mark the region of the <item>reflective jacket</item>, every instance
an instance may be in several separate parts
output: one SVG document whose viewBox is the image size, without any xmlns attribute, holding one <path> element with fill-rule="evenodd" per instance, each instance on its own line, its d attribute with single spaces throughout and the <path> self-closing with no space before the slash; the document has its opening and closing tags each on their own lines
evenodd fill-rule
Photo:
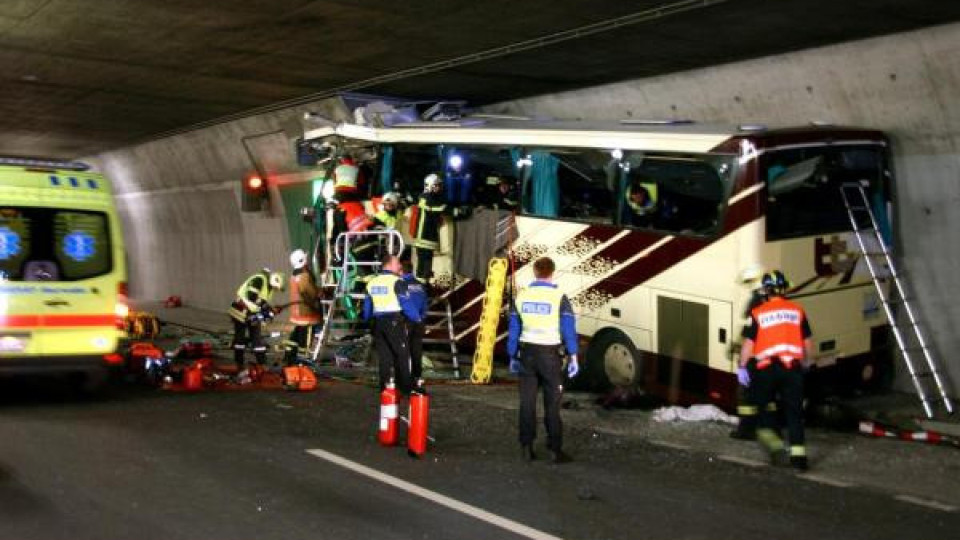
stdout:
<svg viewBox="0 0 960 540">
<path fill-rule="evenodd" d="M 413 247 L 430 250 L 438 250 L 440 246 L 440 228 L 446 208 L 446 202 L 442 193 L 425 193 L 419 200 L 414 212 L 415 217 L 411 222 L 411 235 L 413 239 Z"/>
<path fill-rule="evenodd" d="M 775 296 L 751 310 L 751 324 L 755 333 L 753 355 L 758 359 L 757 367 L 762 369 L 768 366 L 775 356 L 789 367 L 796 361 L 802 360 L 805 354 L 804 339 L 809 336 L 809 328 L 804 310 L 799 305 L 779 296 Z"/>
<path fill-rule="evenodd" d="M 385 272 L 373 278 L 367 283 L 364 301 L 363 318 L 367 320 L 374 318 L 402 313 L 411 321 L 420 322 L 421 318 L 411 302 L 407 289 L 406 283 L 398 276 L 389 272 Z"/>
<path fill-rule="evenodd" d="M 515 308 L 511 313 L 508 338 L 508 354 L 515 356 L 520 342 L 541 345 L 558 345 L 563 344 L 568 354 L 578 354 L 578 345 L 574 314 L 569 300 L 554 284 L 544 281 L 534 281 L 526 288 L 521 290 L 516 298 Z"/>
<path fill-rule="evenodd" d="M 291 282 L 291 311 L 289 321 L 295 325 L 314 325 L 320 323 L 322 316 L 318 309 L 317 301 L 318 291 L 312 274 L 306 268 L 293 271 Z"/>
<path fill-rule="evenodd" d="M 237 291 L 235 300 L 228 311 L 228 313 L 232 318 L 241 322 L 245 322 L 249 314 L 259 312 L 261 308 L 262 303 L 271 301 L 274 290 L 269 285 L 269 274 L 261 271 L 247 278 Z"/>
</svg>

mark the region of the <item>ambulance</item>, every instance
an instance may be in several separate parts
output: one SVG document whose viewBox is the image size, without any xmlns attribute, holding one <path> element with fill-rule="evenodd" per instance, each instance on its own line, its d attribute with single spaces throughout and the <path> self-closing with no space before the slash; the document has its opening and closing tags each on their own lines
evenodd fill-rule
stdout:
<svg viewBox="0 0 960 540">
<path fill-rule="evenodd" d="M 0 375 L 47 374 L 67 374 L 84 389 L 97 388 L 111 368 L 121 366 L 124 358 L 117 352 L 124 334 L 124 321 L 128 313 L 126 272 L 121 229 L 108 182 L 102 175 L 90 172 L 87 165 L 78 162 L 0 157 Z"/>
</svg>

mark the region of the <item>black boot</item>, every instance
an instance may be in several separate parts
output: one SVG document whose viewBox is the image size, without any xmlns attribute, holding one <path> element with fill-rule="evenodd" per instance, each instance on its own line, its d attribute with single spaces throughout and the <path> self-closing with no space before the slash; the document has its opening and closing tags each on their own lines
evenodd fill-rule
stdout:
<svg viewBox="0 0 960 540">
<path fill-rule="evenodd" d="M 571 456 L 562 450 L 553 451 L 553 462 L 556 464 L 560 464 L 572 462 L 573 460 L 572 456 Z"/>
<path fill-rule="evenodd" d="M 790 465 L 795 469 L 799 471 L 807 471 L 809 468 L 808 460 L 806 456 L 790 456 Z"/>
<path fill-rule="evenodd" d="M 536 455 L 533 449 L 532 445 L 522 445 L 521 457 L 525 461 L 529 462 L 533 461 L 537 459 Z"/>
</svg>

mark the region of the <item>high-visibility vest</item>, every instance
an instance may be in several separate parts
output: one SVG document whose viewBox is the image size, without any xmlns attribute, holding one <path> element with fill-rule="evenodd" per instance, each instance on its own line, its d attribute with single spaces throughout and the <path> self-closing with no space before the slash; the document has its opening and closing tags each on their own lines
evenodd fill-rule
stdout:
<svg viewBox="0 0 960 540">
<path fill-rule="evenodd" d="M 366 292 L 370 297 L 372 302 L 374 314 L 395 313 L 401 312 L 402 308 L 398 297 L 395 292 L 396 284 L 401 278 L 393 274 L 380 274 L 369 281 L 366 287 Z"/>
<path fill-rule="evenodd" d="M 804 355 L 804 345 L 803 326 L 805 314 L 800 306 L 782 297 L 776 296 L 751 310 L 751 315 L 757 325 L 756 336 L 754 343 L 754 355 L 758 361 L 757 367 L 763 369 L 769 365 L 773 357 L 777 357 L 788 367 L 795 361 L 802 359 Z"/>
<path fill-rule="evenodd" d="M 239 321 L 244 321 L 248 313 L 257 313 L 261 307 L 256 303 L 248 300 L 248 294 L 252 292 L 258 300 L 270 303 L 274 290 L 269 285 L 269 274 L 263 272 L 259 272 L 246 279 L 236 292 L 236 299 L 233 304 L 228 310 L 228 314 L 233 318 Z M 259 287 L 253 282 L 259 278 L 261 281 Z"/>
<path fill-rule="evenodd" d="M 399 214 L 397 213 L 392 214 L 384 210 L 382 210 L 375 215 L 375 219 L 382 223 L 386 227 L 392 229 L 396 229 L 397 223 L 399 219 Z"/>
<path fill-rule="evenodd" d="M 542 345 L 559 345 L 562 341 L 560 329 L 560 310 L 563 293 L 556 287 L 534 285 L 521 290 L 517 296 L 516 304 L 522 327 L 519 338 L 520 342 Z"/>
</svg>

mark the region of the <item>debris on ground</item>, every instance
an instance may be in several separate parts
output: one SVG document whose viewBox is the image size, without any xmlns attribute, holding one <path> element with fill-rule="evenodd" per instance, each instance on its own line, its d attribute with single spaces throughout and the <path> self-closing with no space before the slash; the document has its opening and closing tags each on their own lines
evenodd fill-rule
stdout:
<svg viewBox="0 0 960 540">
<path fill-rule="evenodd" d="M 720 422 L 730 424 L 738 424 L 737 417 L 729 415 L 714 405 L 705 404 L 703 405 L 693 405 L 689 407 L 672 406 L 659 408 L 653 412 L 652 420 L 656 422 Z"/>
</svg>

